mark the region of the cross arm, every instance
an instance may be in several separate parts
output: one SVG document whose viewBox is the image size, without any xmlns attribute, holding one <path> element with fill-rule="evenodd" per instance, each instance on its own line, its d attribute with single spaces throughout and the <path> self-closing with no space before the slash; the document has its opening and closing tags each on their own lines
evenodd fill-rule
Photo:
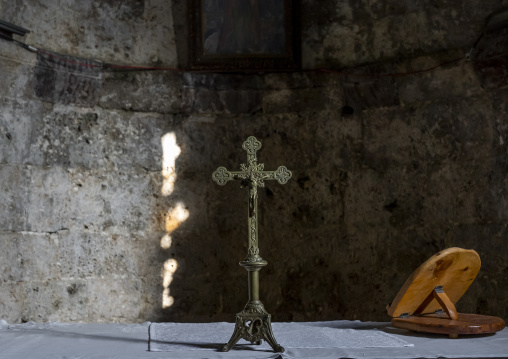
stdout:
<svg viewBox="0 0 508 359">
<path fill-rule="evenodd" d="M 284 184 L 288 182 L 288 181 L 292 176 L 292 172 L 289 170 L 284 166 L 280 166 L 274 171 L 262 171 L 263 179 L 270 180 L 277 180 L 280 184 Z"/>
<path fill-rule="evenodd" d="M 280 166 L 274 171 L 253 171 L 252 173 L 247 170 L 239 171 L 229 171 L 224 167 L 218 167 L 216 171 L 214 171 L 212 175 L 212 179 L 220 185 L 225 185 L 228 181 L 237 180 L 246 180 L 254 174 L 254 177 L 261 185 L 263 180 L 277 180 L 281 184 L 285 184 L 292 177 L 292 173 L 284 166 Z"/>
<path fill-rule="evenodd" d="M 244 171 L 229 171 L 224 167 L 218 167 L 216 171 L 214 171 L 212 175 L 212 179 L 220 185 L 225 185 L 228 181 L 237 180 L 244 180 L 248 177 L 248 173 Z"/>
<path fill-rule="evenodd" d="M 227 182 L 235 179 L 234 174 L 236 173 L 228 171 L 225 167 L 219 167 L 213 172 L 212 177 L 212 179 L 218 184 L 222 186 L 226 184 Z"/>
</svg>

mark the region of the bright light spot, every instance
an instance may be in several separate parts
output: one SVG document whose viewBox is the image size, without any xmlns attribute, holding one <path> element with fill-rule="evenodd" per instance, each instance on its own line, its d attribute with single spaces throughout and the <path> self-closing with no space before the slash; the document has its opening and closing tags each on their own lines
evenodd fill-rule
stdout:
<svg viewBox="0 0 508 359">
<path fill-rule="evenodd" d="M 174 259 L 169 259 L 164 263 L 162 275 L 163 279 L 163 283 L 164 291 L 163 289 L 162 308 L 164 309 L 170 307 L 174 302 L 174 298 L 169 295 L 169 287 L 173 279 L 173 275 L 177 269 L 177 261 Z"/>
<path fill-rule="evenodd" d="M 163 292 L 162 308 L 164 309 L 168 308 L 174 304 L 174 297 L 170 296 L 169 293 L 169 288 L 165 288 Z"/>
<path fill-rule="evenodd" d="M 164 263 L 163 270 L 163 286 L 165 287 L 169 287 L 173 277 L 173 275 L 176 271 L 177 267 L 177 261 L 174 259 L 169 259 Z"/>
<path fill-rule="evenodd" d="M 161 192 L 162 196 L 168 196 L 172 194 L 174 190 L 175 182 L 177 178 L 175 165 L 176 159 L 181 153 L 181 148 L 177 145 L 176 136 L 174 132 L 166 133 L 161 139 L 162 149 L 162 172 L 163 182 Z M 183 222 L 188 219 L 189 213 L 185 208 L 184 203 L 178 203 L 175 207 L 164 215 L 164 225 L 166 233 L 161 239 L 160 245 L 164 249 L 169 249 L 172 244 L 172 240 L 171 233 Z M 171 296 L 169 287 L 173 279 L 173 276 L 177 269 L 177 261 L 173 259 L 169 259 L 164 264 L 162 272 L 163 283 L 162 306 L 163 309 L 171 307 L 174 303 L 174 297 Z"/>
<path fill-rule="evenodd" d="M 185 209 L 184 204 L 180 202 L 168 213 L 164 214 L 164 228 L 167 233 L 161 239 L 160 245 L 164 249 L 168 249 L 171 247 L 172 241 L 171 233 L 180 226 L 181 223 L 188 219 L 189 215 L 189 210 Z"/>
<path fill-rule="evenodd" d="M 164 249 L 169 249 L 171 246 L 172 242 L 172 238 L 168 233 L 161 238 L 161 241 L 160 246 Z"/>
<path fill-rule="evenodd" d="M 169 233 L 173 232 L 177 227 L 189 217 L 189 212 L 185 208 L 182 203 L 178 203 L 170 212 L 165 215 L 165 232 Z"/>
<path fill-rule="evenodd" d="M 162 156 L 162 169 L 163 183 L 162 187 L 161 192 L 163 196 L 168 196 L 172 193 L 174 189 L 174 185 L 177 177 L 175 169 L 175 162 L 181 151 L 180 147 L 176 144 L 176 137 L 175 133 L 171 132 L 163 136 L 161 140 L 163 153 Z"/>
</svg>

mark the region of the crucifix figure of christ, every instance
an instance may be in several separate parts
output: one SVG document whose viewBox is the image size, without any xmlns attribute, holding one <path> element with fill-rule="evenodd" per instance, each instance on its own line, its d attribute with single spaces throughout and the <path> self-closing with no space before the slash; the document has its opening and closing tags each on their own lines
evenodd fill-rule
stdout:
<svg viewBox="0 0 508 359">
<path fill-rule="evenodd" d="M 259 298 L 259 270 L 268 263 L 259 256 L 258 237 L 258 217 L 257 204 L 258 196 L 257 187 L 264 187 L 264 180 L 276 180 L 281 184 L 286 184 L 293 174 L 284 166 L 280 166 L 274 171 L 264 171 L 264 164 L 257 163 L 256 153 L 261 147 L 261 143 L 251 135 L 243 144 L 242 148 L 247 151 L 247 164 L 241 164 L 241 171 L 229 171 L 224 167 L 219 167 L 211 176 L 219 185 L 225 185 L 228 181 L 235 180 L 240 181 L 241 187 L 249 187 L 248 222 L 248 249 L 247 256 L 240 263 L 248 272 L 248 278 L 249 300 L 242 311 L 237 313 L 234 332 L 228 343 L 223 346 L 222 351 L 228 351 L 242 338 L 253 343 L 260 344 L 263 339 L 267 341 L 275 352 L 284 352 L 284 348 L 275 341 L 271 325 L 271 316 L 265 309 Z"/>
</svg>

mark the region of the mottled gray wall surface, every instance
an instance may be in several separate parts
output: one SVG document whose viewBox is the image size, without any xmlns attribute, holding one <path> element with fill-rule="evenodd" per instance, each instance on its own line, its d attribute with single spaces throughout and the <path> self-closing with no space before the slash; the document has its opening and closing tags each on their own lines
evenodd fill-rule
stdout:
<svg viewBox="0 0 508 359">
<path fill-rule="evenodd" d="M 247 242 L 247 191 L 234 182 L 218 187 L 210 176 L 219 165 L 234 170 L 247 160 L 241 143 L 252 134 L 264 144 L 257 157 L 269 170 L 285 164 L 294 176 L 284 187 L 273 181 L 260 190 L 260 252 L 270 264 L 261 271 L 261 299 L 276 321 L 349 319 L 388 320 L 385 308 L 414 269 L 439 250 L 454 246 L 475 249 L 483 260 L 480 275 L 458 305 L 460 311 L 508 317 L 507 219 L 508 215 L 508 86 L 491 71 L 479 77 L 472 63 L 462 59 L 426 72 L 417 71 L 463 57 L 480 35 L 485 17 L 508 3 L 502 1 L 442 2 L 302 1 L 303 67 L 309 69 L 320 67 L 346 71 L 351 75 L 313 71 L 285 73 L 223 74 L 162 71 L 108 70 L 102 63 L 175 67 L 185 58 L 184 1 L 0 1 L 0 18 L 32 30 L 22 40 L 45 51 L 37 55 L 0 40 L 0 317 L 10 322 L 37 321 L 126 322 L 159 321 L 231 321 L 247 300 L 247 275 L 237 263 L 245 257 Z M 355 76 L 350 73 L 380 75 L 384 77 Z"/>
</svg>

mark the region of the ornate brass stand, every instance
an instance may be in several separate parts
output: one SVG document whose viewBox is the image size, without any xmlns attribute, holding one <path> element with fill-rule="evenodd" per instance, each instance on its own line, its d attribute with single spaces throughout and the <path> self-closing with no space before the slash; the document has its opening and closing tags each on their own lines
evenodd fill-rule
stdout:
<svg viewBox="0 0 508 359">
<path fill-rule="evenodd" d="M 281 184 L 286 184 L 293 174 L 285 167 L 281 166 L 274 171 L 264 171 L 264 164 L 257 164 L 256 152 L 261 148 L 261 144 L 255 137 L 251 136 L 243 144 L 243 149 L 247 151 L 247 165 L 241 163 L 241 171 L 229 171 L 224 167 L 219 167 L 211 176 L 219 185 L 225 185 L 228 181 L 235 180 L 241 181 L 241 186 L 249 187 L 248 224 L 249 228 L 248 239 L 248 254 L 240 263 L 248 272 L 249 301 L 241 312 L 237 313 L 234 332 L 228 343 L 223 346 L 222 351 L 228 351 L 242 338 L 254 344 L 260 344 L 263 339 L 267 341 L 275 352 L 284 352 L 284 348 L 275 341 L 271 326 L 271 316 L 265 309 L 259 298 L 259 270 L 268 263 L 260 257 L 258 245 L 258 223 L 257 202 L 258 196 L 257 187 L 264 187 L 264 180 L 276 180 Z"/>
</svg>

